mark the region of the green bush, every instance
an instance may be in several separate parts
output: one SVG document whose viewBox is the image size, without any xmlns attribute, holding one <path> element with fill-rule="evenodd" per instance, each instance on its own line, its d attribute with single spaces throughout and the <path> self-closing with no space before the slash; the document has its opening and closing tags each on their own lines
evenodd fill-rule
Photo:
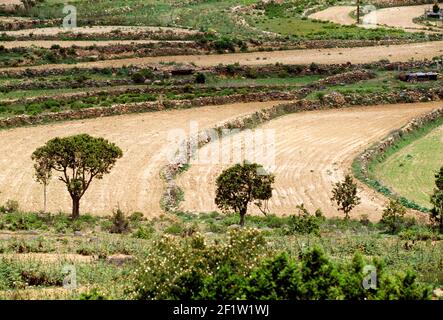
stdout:
<svg viewBox="0 0 443 320">
<path fill-rule="evenodd" d="M 132 282 L 128 289 L 130 297 L 136 299 L 197 299 L 206 297 L 213 294 L 212 290 L 205 289 L 205 282 L 211 283 L 209 276 L 216 273 L 217 269 L 228 268 L 233 272 L 244 277 L 257 263 L 257 259 L 264 251 L 265 240 L 257 229 L 233 229 L 229 231 L 227 241 L 210 244 L 206 243 L 205 239 L 197 233 L 190 237 L 183 238 L 166 236 L 155 242 L 147 257 L 133 273 Z"/>
<path fill-rule="evenodd" d="M 131 78 L 133 82 L 137 84 L 141 84 L 144 83 L 145 79 L 145 77 L 139 72 L 135 72 L 137 73 L 132 74 Z"/>
<path fill-rule="evenodd" d="M 361 300 L 374 299 L 407 299 L 411 300 L 430 299 L 431 295 L 430 288 L 417 283 L 414 274 L 409 272 L 392 274 L 386 274 L 383 263 L 377 260 L 372 260 L 372 266 L 376 272 L 375 287 L 364 288 L 363 284 L 369 273 L 365 269 L 365 262 L 360 255 L 356 255 L 352 261 L 338 263 L 331 260 L 319 249 L 314 247 L 302 253 L 298 259 L 292 258 L 286 253 L 273 254 L 265 249 L 263 237 L 254 229 L 244 230 L 231 230 L 227 243 L 221 242 L 207 244 L 202 236 L 198 235 L 184 239 L 167 237 L 154 244 L 153 250 L 133 273 L 131 285 L 127 288 L 127 292 L 133 299 L 174 299 L 235 300 L 239 299 L 258 300 L 284 300 L 355 299 Z"/>
<path fill-rule="evenodd" d="M 119 234 L 127 232 L 129 229 L 129 222 L 125 215 L 123 211 L 119 209 L 118 209 L 114 211 L 112 219 L 112 226 L 110 230 L 111 233 L 117 233 Z"/>
<path fill-rule="evenodd" d="M 141 239 L 145 239 L 146 240 L 151 238 L 155 232 L 155 229 L 151 226 L 139 226 L 139 228 L 134 232 L 132 236 L 135 238 Z"/>
<path fill-rule="evenodd" d="M 291 215 L 285 230 L 285 234 L 309 234 L 320 235 L 320 223 L 323 219 L 322 216 L 321 211 L 316 211 L 316 215 L 318 215 L 318 217 L 310 214 L 308 210 L 302 205 L 296 206 L 300 213 L 297 215 Z"/>
<path fill-rule="evenodd" d="M 195 78 L 195 83 L 199 84 L 203 84 L 206 83 L 206 75 L 203 73 L 198 73 Z"/>
</svg>

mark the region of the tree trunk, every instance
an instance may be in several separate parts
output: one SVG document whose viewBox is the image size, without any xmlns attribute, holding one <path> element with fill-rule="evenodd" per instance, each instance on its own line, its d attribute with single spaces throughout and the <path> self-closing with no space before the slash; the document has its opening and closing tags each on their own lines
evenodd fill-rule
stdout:
<svg viewBox="0 0 443 320">
<path fill-rule="evenodd" d="M 357 24 L 360 24 L 360 0 L 357 0 Z"/>
<path fill-rule="evenodd" d="M 46 213 L 47 209 L 47 188 L 45 183 L 44 186 L 44 211 L 43 209 L 44 213 Z"/>
<path fill-rule="evenodd" d="M 245 221 L 245 216 L 247 211 L 246 207 L 245 209 L 241 209 L 240 212 L 240 223 L 239 223 L 241 227 L 244 227 Z"/>
<path fill-rule="evenodd" d="M 80 198 L 74 197 L 72 197 L 73 206 L 72 211 L 72 219 L 76 219 L 79 218 L 80 214 Z"/>
</svg>

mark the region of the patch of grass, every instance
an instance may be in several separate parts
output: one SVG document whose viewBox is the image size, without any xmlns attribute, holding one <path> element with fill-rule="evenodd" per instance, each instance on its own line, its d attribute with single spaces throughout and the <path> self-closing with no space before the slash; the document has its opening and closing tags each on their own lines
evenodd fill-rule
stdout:
<svg viewBox="0 0 443 320">
<path fill-rule="evenodd" d="M 411 134 L 410 134 L 390 148 L 384 156 L 376 161 L 370 166 L 370 170 L 375 179 L 379 180 L 383 185 L 387 185 L 396 193 L 425 207 L 430 207 L 430 196 L 435 185 L 435 174 L 443 164 L 443 155 L 441 151 L 443 147 L 443 118 Z"/>
</svg>

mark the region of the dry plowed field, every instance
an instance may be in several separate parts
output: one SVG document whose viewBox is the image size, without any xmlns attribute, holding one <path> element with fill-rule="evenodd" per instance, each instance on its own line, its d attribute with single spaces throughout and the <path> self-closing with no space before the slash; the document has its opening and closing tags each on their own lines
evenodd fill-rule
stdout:
<svg viewBox="0 0 443 320">
<path fill-rule="evenodd" d="M 4 68 L 0 70 L 50 69 L 51 68 L 83 68 L 106 67 L 119 67 L 131 65 L 151 65 L 163 62 L 188 63 L 195 63 L 195 65 L 203 67 L 216 66 L 220 64 L 230 64 L 239 63 L 243 65 L 262 65 L 279 63 L 286 64 L 307 64 L 316 63 L 320 64 L 359 63 L 364 63 L 375 62 L 385 58 L 393 62 L 403 62 L 412 59 L 420 60 L 425 59 L 429 59 L 443 54 L 443 41 L 433 41 L 435 42 L 416 43 L 400 45 L 351 48 L 314 49 L 298 50 L 292 50 L 269 52 L 261 52 L 206 55 L 190 55 L 134 58 L 81 63 L 75 64 L 67 64 L 45 65 L 30 67 Z"/>
<path fill-rule="evenodd" d="M 275 191 L 269 205 L 270 211 L 277 214 L 293 214 L 296 205 L 304 203 L 309 210 L 320 208 L 329 217 L 339 215 L 330 202 L 332 184 L 343 179 L 344 175 L 349 172 L 353 159 L 368 146 L 385 136 L 392 130 L 400 127 L 416 116 L 443 105 L 441 101 L 432 103 L 387 105 L 368 107 L 358 107 L 346 109 L 308 112 L 289 115 L 272 121 L 261 127 L 265 136 L 260 142 L 245 137 L 246 133 L 224 140 L 218 146 L 227 152 L 222 159 L 229 159 L 229 150 L 234 150 L 233 155 L 240 153 L 242 158 L 254 161 L 261 159 L 258 154 L 275 143 L 275 167 L 274 172 L 276 176 Z M 223 169 L 230 166 L 226 161 L 207 163 L 200 161 L 178 178 L 178 183 L 184 191 L 185 199 L 181 206 L 182 209 L 196 212 L 203 212 L 217 210 L 214 203 L 215 191 L 215 179 Z M 368 214 L 371 220 L 379 219 L 385 199 L 375 192 L 361 185 L 360 187 L 362 202 L 354 211 L 353 215 Z M 202 154 L 211 154 L 213 144 L 209 144 L 201 149 Z M 245 152 L 245 147 L 250 148 L 252 144 L 256 148 L 249 152 Z M 255 214 L 260 212 L 254 207 Z M 272 156 L 272 152 L 264 154 Z"/>
<path fill-rule="evenodd" d="M 51 138 L 86 133 L 107 139 L 121 147 L 125 156 L 117 162 L 111 173 L 102 180 L 94 181 L 81 203 L 81 211 L 101 215 L 110 214 L 118 205 L 127 212 L 140 211 L 149 216 L 158 215 L 161 211 L 159 204 L 163 190 L 163 183 L 159 174 L 160 170 L 167 162 L 167 152 L 176 151 L 176 145 L 168 140 L 169 130 L 182 129 L 189 133 L 190 121 L 197 121 L 200 128 L 210 127 L 219 122 L 277 104 L 277 102 L 266 102 L 204 107 L 185 110 L 176 110 L 75 121 L 0 131 L 0 203 L 4 203 L 8 198 L 18 200 L 23 209 L 33 211 L 42 208 L 43 190 L 33 179 L 33 165 L 30 157 L 33 151 Z M 53 212 L 61 211 L 69 212 L 71 205 L 69 196 L 63 184 L 54 177 L 48 188 L 48 211 Z"/>
</svg>

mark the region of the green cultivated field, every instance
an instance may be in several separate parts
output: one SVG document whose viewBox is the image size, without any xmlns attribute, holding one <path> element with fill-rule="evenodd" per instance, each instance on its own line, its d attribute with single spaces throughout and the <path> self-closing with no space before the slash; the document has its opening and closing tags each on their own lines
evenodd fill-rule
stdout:
<svg viewBox="0 0 443 320">
<path fill-rule="evenodd" d="M 397 193 L 421 205 L 430 208 L 429 198 L 434 188 L 434 174 L 441 166 L 443 162 L 443 127 L 440 119 L 440 126 L 429 133 L 415 140 L 413 137 L 402 142 L 394 152 L 384 161 L 375 165 L 373 171 L 376 177 L 382 184 L 391 188 Z"/>
</svg>

